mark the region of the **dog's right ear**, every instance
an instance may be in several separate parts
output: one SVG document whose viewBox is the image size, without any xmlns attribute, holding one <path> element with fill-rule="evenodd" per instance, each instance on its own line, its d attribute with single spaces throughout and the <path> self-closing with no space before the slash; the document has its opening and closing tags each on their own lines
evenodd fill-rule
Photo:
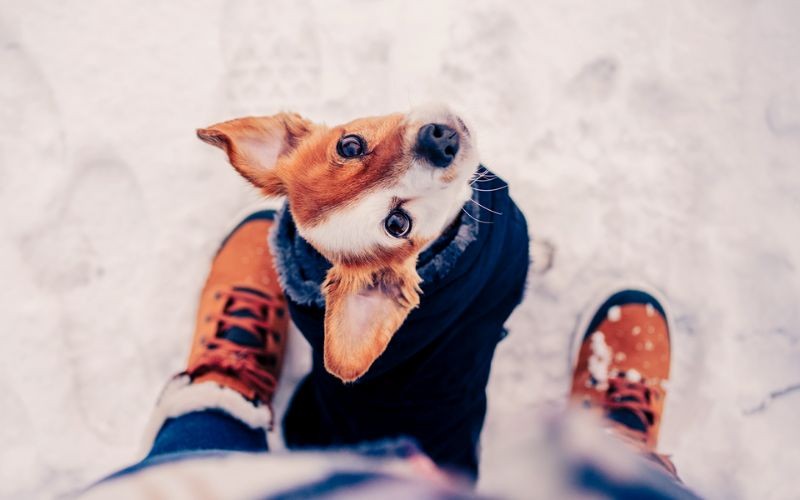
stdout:
<svg viewBox="0 0 800 500">
<path fill-rule="evenodd" d="M 324 362 L 326 370 L 344 382 L 353 382 L 366 373 L 378 357 L 384 352 L 393 336 L 404 322 L 410 311 L 419 305 L 421 291 L 419 287 L 420 279 L 415 268 L 416 258 L 407 260 L 402 266 L 375 270 L 363 269 L 346 269 L 335 264 L 328 272 L 322 288 L 326 301 L 324 325 Z"/>
<path fill-rule="evenodd" d="M 280 158 L 290 153 L 304 137 L 311 132 L 313 124 L 299 115 L 292 113 L 282 113 L 265 117 L 245 117 L 213 125 L 209 127 L 197 130 L 197 135 L 200 139 L 225 151 L 231 164 L 243 177 L 262 190 L 265 195 L 273 196 L 286 195 L 285 187 L 275 167 Z"/>
</svg>

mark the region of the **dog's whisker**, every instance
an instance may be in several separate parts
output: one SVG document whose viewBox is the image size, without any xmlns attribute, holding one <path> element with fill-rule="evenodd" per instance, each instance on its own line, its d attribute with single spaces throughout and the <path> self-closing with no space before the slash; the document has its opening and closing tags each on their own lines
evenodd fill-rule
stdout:
<svg viewBox="0 0 800 500">
<path fill-rule="evenodd" d="M 480 172 L 476 172 L 473 175 L 474 178 L 471 180 L 470 185 L 475 184 L 473 183 L 478 182 L 488 174 L 488 170 L 484 170 L 479 173 Z"/>
<path fill-rule="evenodd" d="M 477 218 L 470 214 L 467 210 L 462 207 L 461 210 L 472 219 L 479 223 L 490 224 L 494 223 L 490 221 L 483 221 Z"/>
<path fill-rule="evenodd" d="M 475 191 L 482 192 L 490 192 L 497 191 L 508 188 L 508 185 L 507 185 L 496 188 L 490 189 L 481 189 L 474 187 L 471 188 Z"/>
<path fill-rule="evenodd" d="M 469 201 L 486 210 L 494 214 L 499 215 L 503 215 L 502 213 L 489 208 L 482 205 L 478 202 L 473 199 L 470 199 Z"/>
<path fill-rule="evenodd" d="M 482 178 L 480 177 L 475 179 L 469 184 L 471 184 L 489 182 L 490 182 L 496 179 L 496 177 L 494 177 L 488 178 L 490 177 Z"/>
<path fill-rule="evenodd" d="M 487 170 L 483 170 L 479 172 L 474 172 L 479 176 L 485 176 L 489 175 L 494 176 L 494 174 L 490 173 L 491 172 Z"/>
</svg>

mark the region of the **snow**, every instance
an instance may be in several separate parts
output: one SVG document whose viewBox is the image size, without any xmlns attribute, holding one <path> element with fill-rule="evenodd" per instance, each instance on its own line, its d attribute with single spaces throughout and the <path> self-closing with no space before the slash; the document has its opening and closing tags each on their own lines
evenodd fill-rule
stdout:
<svg viewBox="0 0 800 500">
<path fill-rule="evenodd" d="M 612 322 L 616 322 L 620 320 L 621 318 L 621 307 L 619 306 L 613 306 L 608 309 L 607 316 L 608 320 Z"/>
<path fill-rule="evenodd" d="M 484 162 L 510 182 L 511 192 L 528 217 L 532 235 L 552 243 L 557 251 L 551 268 L 530 276 L 529 294 L 509 323 L 511 333 L 498 349 L 489 388 L 490 407 L 482 443 L 482 488 L 489 492 L 504 481 L 504 437 L 542 409 L 562 407 L 570 379 L 568 357 L 571 333 L 588 302 L 614 284 L 631 279 L 652 283 L 664 294 L 673 318 L 673 367 L 659 448 L 672 456 L 685 483 L 714 498 L 790 498 L 800 492 L 800 425 L 800 307 L 800 169 L 800 3 L 790 0 L 640 0 L 613 3 L 552 0 L 485 3 L 459 0 L 426 3 L 300 0 L 278 2 L 189 0 L 167 2 L 0 0 L 0 277 L 0 310 L 6 326 L 0 341 L 0 496 L 20 498 L 68 492 L 132 460 L 158 392 L 186 357 L 197 297 L 210 256 L 241 210 L 258 198 L 213 149 L 195 139 L 194 129 L 236 116 L 290 109 L 330 123 L 441 99 L 466 112 L 479 138 Z"/>
<path fill-rule="evenodd" d="M 590 338 L 590 346 L 591 354 L 588 360 L 588 369 L 595 382 L 595 386 L 597 390 L 603 390 L 608 388 L 608 369 L 612 359 L 612 351 L 605 341 L 604 333 L 600 331 L 595 331 Z"/>
<path fill-rule="evenodd" d="M 642 380 L 642 376 L 641 375 L 637 370 L 633 369 L 628 369 L 625 373 L 625 377 L 628 381 L 636 383 L 640 382 Z"/>
</svg>

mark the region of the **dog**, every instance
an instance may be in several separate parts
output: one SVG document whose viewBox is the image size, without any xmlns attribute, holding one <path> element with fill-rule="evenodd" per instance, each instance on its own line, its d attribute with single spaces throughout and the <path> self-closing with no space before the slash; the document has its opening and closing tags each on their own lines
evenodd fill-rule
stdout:
<svg viewBox="0 0 800 500">
<path fill-rule="evenodd" d="M 331 412 L 309 425 L 338 430 L 300 444 L 318 445 L 352 442 L 389 435 L 412 434 L 435 460 L 476 472 L 475 449 L 485 410 L 485 387 L 494 346 L 505 334 L 503 323 L 522 297 L 529 263 L 527 223 L 508 195 L 506 184 L 481 165 L 474 132 L 461 117 L 445 107 L 423 107 L 404 113 L 358 119 L 333 127 L 315 123 L 295 113 L 235 119 L 197 130 L 198 138 L 225 151 L 233 168 L 267 197 L 286 197 L 285 229 L 275 244 L 280 274 L 306 257 L 290 256 L 292 246 L 280 241 L 298 239 L 300 244 L 310 246 L 325 274 L 318 287 L 319 300 L 309 299 L 286 282 L 291 315 L 314 349 L 314 390 L 306 388 L 306 397 L 320 399 L 314 406 L 320 414 Z M 463 402 L 467 423 L 457 430 L 442 417 L 432 415 L 428 428 L 410 426 L 396 409 L 377 410 L 385 394 L 387 400 L 405 396 L 409 403 L 445 399 Z M 442 446 L 442 433 L 465 444 Z M 491 310 L 481 314 L 471 309 L 483 304 Z M 327 379 L 319 370 L 319 365 L 336 380 Z M 359 419 L 363 420 L 348 431 L 341 430 Z M 336 421 L 350 411 L 349 421 Z M 312 412 L 307 409 L 301 413 L 304 420 Z M 449 291 L 441 284 L 456 283 Z M 421 266 L 421 256 L 431 265 Z"/>
<path fill-rule="evenodd" d="M 323 285 L 326 302 L 324 360 L 327 371 L 348 383 L 362 376 L 384 350 L 409 313 L 420 301 L 419 277 L 415 269 L 418 254 L 451 224 L 472 194 L 468 182 L 480 164 L 473 139 L 463 120 L 448 111 L 426 112 L 361 119 L 336 127 L 325 127 L 288 113 L 262 118 L 245 118 L 222 123 L 197 131 L 200 139 L 224 149 L 238 172 L 268 196 L 287 196 L 299 234 L 333 264 Z"/>
</svg>

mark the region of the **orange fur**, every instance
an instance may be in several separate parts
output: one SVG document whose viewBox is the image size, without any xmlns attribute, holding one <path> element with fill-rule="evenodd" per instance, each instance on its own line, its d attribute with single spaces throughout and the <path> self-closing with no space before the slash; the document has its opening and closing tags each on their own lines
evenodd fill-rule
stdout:
<svg viewBox="0 0 800 500">
<path fill-rule="evenodd" d="M 379 269 L 335 267 L 328 272 L 323 288 L 326 300 L 324 352 L 325 368 L 345 382 L 351 382 L 363 375 L 386 348 L 394 334 L 400 327 L 410 311 L 419 305 L 420 279 L 415 270 L 415 259 L 402 266 Z M 363 309 L 362 314 L 369 315 L 370 321 L 365 324 L 353 319 L 348 307 L 348 300 L 352 308 L 355 304 Z"/>
<path fill-rule="evenodd" d="M 273 168 L 274 163 L 291 153 L 299 142 L 311 132 L 311 123 L 296 114 L 290 113 L 283 113 L 270 117 L 249 117 L 220 123 L 207 128 L 197 130 L 198 137 L 205 142 L 223 149 L 227 153 L 230 162 L 243 177 L 256 186 L 267 196 L 279 196 L 287 194 L 285 185 Z M 265 151 L 271 152 L 264 156 Z"/>
<path fill-rule="evenodd" d="M 293 216 L 298 223 L 305 225 L 314 225 L 322 222 L 330 211 L 357 198 L 383 186 L 391 184 L 405 172 L 408 162 L 400 161 L 404 155 L 403 138 L 405 127 L 401 115 L 390 115 L 385 117 L 359 119 L 344 125 L 331 128 L 319 127 L 314 134 L 302 143 L 293 156 L 275 166 L 276 174 L 287 184 Z M 343 160 L 335 153 L 335 144 L 342 136 L 356 133 L 366 138 L 370 154 L 363 157 Z"/>
</svg>

